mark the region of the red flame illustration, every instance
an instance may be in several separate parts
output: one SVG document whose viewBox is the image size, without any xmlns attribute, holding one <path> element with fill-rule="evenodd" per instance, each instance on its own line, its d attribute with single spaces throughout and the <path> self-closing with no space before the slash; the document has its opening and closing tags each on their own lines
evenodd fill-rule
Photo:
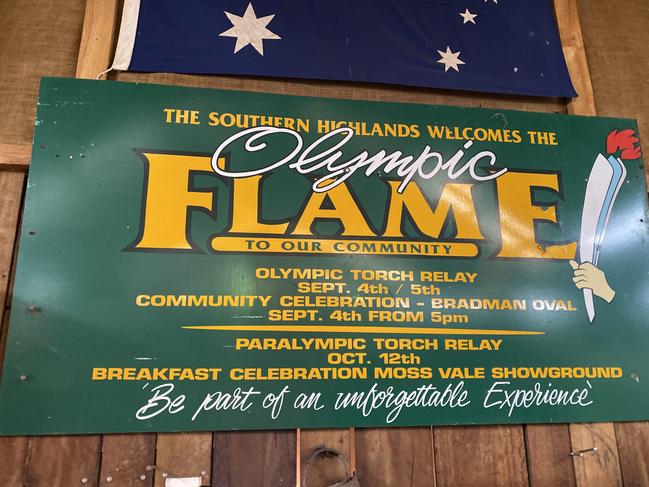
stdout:
<svg viewBox="0 0 649 487">
<path fill-rule="evenodd" d="M 630 129 L 620 131 L 614 130 L 607 136 L 607 152 L 610 154 L 614 154 L 619 151 L 621 151 L 621 159 L 626 160 L 633 160 L 641 158 L 641 150 L 639 144 L 636 145 L 639 141 L 634 130 Z"/>
</svg>

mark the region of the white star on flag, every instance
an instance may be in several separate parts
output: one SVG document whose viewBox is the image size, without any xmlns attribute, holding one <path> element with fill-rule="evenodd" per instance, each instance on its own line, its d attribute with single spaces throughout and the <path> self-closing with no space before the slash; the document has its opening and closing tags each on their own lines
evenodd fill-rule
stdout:
<svg viewBox="0 0 649 487">
<path fill-rule="evenodd" d="M 478 15 L 476 14 L 472 14 L 467 8 L 464 13 L 460 13 L 459 15 L 464 19 L 463 24 L 470 22 L 474 24 L 476 24 L 475 19 Z"/>
<path fill-rule="evenodd" d="M 493 0 L 494 2 L 494 3 L 498 4 L 498 0 Z M 489 1 L 490 0 L 485 0 L 485 3 L 488 3 Z"/>
<path fill-rule="evenodd" d="M 445 65 L 445 72 L 452 68 L 459 73 L 459 65 L 466 64 L 459 58 L 460 52 L 452 52 L 449 46 L 447 46 L 446 52 L 438 50 L 438 52 L 441 57 L 437 62 Z"/>
<path fill-rule="evenodd" d="M 238 16 L 226 11 L 223 12 L 234 26 L 218 35 L 228 37 L 233 37 L 237 39 L 235 44 L 234 53 L 236 53 L 249 44 L 253 46 L 257 52 L 263 56 L 263 40 L 272 39 L 280 39 L 282 38 L 265 27 L 271 22 L 275 15 L 271 15 L 259 18 L 258 19 L 251 3 L 249 3 L 247 9 L 242 17 Z"/>
</svg>

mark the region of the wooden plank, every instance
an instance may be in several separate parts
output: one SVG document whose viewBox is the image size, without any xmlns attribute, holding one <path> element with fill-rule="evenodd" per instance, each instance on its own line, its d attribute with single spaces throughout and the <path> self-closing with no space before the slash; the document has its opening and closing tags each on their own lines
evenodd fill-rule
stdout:
<svg viewBox="0 0 649 487">
<path fill-rule="evenodd" d="M 574 452 L 596 449 L 573 457 L 577 486 L 592 487 L 607 487 L 622 486 L 622 480 L 614 427 L 613 423 L 584 424 L 570 424 L 570 431 L 572 447 Z"/>
<path fill-rule="evenodd" d="M 0 457 L 2 461 L 0 464 L 0 479 L 3 485 L 12 486 L 21 486 L 26 485 L 23 481 L 23 473 L 29 458 L 29 452 L 30 438 L 26 437 L 0 437 Z"/>
<path fill-rule="evenodd" d="M 166 478 L 195 477 L 202 477 L 202 485 L 210 485 L 211 475 L 212 449 L 212 433 L 166 433 L 157 435 L 156 448 L 156 463 L 154 487 L 164 487 Z"/>
<path fill-rule="evenodd" d="M 31 161 L 31 146 L 19 144 L 0 144 L 0 167 L 4 170 L 20 170 L 24 171 L 27 170 Z"/>
<path fill-rule="evenodd" d="M 73 436 L 59 437 L 35 437 L 30 440 L 29 460 L 24 472 L 24 482 L 31 487 L 67 487 L 75 485 L 98 486 L 98 480 L 101 436 Z"/>
<path fill-rule="evenodd" d="M 295 487 L 295 468 L 296 438 L 295 431 L 283 431 L 268 431 L 220 432 L 214 434 L 213 487 L 240 487 L 244 486 L 267 487 Z"/>
<path fill-rule="evenodd" d="M 110 487 L 114 486 L 127 487 L 152 487 L 154 474 L 156 434 L 121 435 L 104 435 L 102 445 L 101 469 L 99 481 L 99 487 Z"/>
<path fill-rule="evenodd" d="M 11 298 L 11 286 L 15 265 L 15 253 L 22 202 L 22 194 L 24 186 L 25 175 L 21 173 L 2 171 L 0 175 L 0 374 L 2 373 L 9 315 L 7 311 Z"/>
<path fill-rule="evenodd" d="M 5 308 L 11 273 L 12 262 L 17 234 L 17 229 L 20 213 L 25 175 L 21 173 L 8 172 L 4 171 L 0 173 L 0 318 Z"/>
<path fill-rule="evenodd" d="M 622 477 L 624 481 L 624 486 L 649 486 L 649 422 L 631 422 L 627 423 L 617 423 L 615 426 Z"/>
<path fill-rule="evenodd" d="M 555 0 L 555 10 L 564 53 L 573 84 L 578 94 L 577 98 L 572 99 L 568 104 L 569 113 L 581 115 L 595 115 L 595 102 L 586 53 L 584 48 L 577 4 L 577 0 Z"/>
<path fill-rule="evenodd" d="M 458 426 L 454 427 L 439 427 L 434 429 L 434 450 L 437 487 L 469 487 L 478 486 L 519 487 L 528 485 L 528 479 L 523 430 L 521 426 Z"/>
<path fill-rule="evenodd" d="M 119 8 L 119 0 L 87 0 L 82 34 L 77 65 L 76 78 L 95 79 L 101 73 L 107 70 L 112 60 L 113 49 L 117 33 L 117 24 Z M 105 79 L 105 74 L 99 78 Z"/>
<path fill-rule="evenodd" d="M 343 462 L 333 457 L 326 457 L 313 458 L 314 452 L 323 448 L 332 449 L 340 453 L 349 466 L 351 462 L 351 441 L 349 429 L 320 429 L 308 430 L 302 429 L 300 445 L 300 468 L 303 485 L 310 487 L 326 487 L 345 480 L 347 473 Z"/>
<path fill-rule="evenodd" d="M 526 425 L 525 430 L 525 438 L 530 485 L 537 487 L 575 487 L 576 481 L 572 458 L 569 454 L 572 450 L 568 425 L 558 424 L 556 425 Z"/>
<path fill-rule="evenodd" d="M 8 437 L 0 438 L 0 479 L 2 485 L 13 486 L 46 487 L 67 487 L 81 485 L 96 487 L 99 471 L 100 437 L 96 436 L 82 436 L 80 437 Z"/>
<path fill-rule="evenodd" d="M 1 375 L 6 339 L 6 335 L 9 313 L 5 312 L 7 303 L 8 294 L 17 230 L 24 183 L 24 175 L 20 173 L 14 173 L 3 171 L 0 175 L 0 373 Z M 30 439 L 25 437 L 0 437 L 0 478 L 5 485 L 23 485 L 23 474 L 29 458 Z"/>
<path fill-rule="evenodd" d="M 433 447 L 433 427 L 422 427 L 420 428 L 362 429 L 356 429 L 357 453 L 357 475 L 362 486 L 383 487 L 401 486 L 406 487 L 435 487 L 435 453 Z"/>
</svg>

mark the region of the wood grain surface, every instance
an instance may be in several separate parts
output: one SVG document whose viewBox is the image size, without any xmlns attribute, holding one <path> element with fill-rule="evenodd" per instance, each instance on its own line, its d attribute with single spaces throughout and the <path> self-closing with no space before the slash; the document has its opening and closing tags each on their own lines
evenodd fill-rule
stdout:
<svg viewBox="0 0 649 487">
<path fill-rule="evenodd" d="M 213 487 L 235 487 L 247 485 L 263 487 L 290 487 L 295 485 L 295 464 L 296 458 L 295 431 L 273 431 L 265 432 L 248 431 L 244 432 L 224 432 L 214 433 Z"/>
<path fill-rule="evenodd" d="M 126 487 L 152 487 L 154 475 L 156 434 L 116 434 L 103 436 L 102 446 L 101 467 L 99 481 L 100 487 L 111 487 L 115 486 Z"/>
<path fill-rule="evenodd" d="M 76 77 L 86 79 L 105 79 L 107 75 L 103 74 L 111 65 L 119 22 L 118 17 L 121 2 L 117 0 L 87 0 L 76 72 Z"/>
<path fill-rule="evenodd" d="M 7 171 L 10 170 L 16 170 L 27 171 L 31 160 L 31 153 L 32 149 L 31 145 L 23 144 L 0 144 L 0 169 Z"/>
<path fill-rule="evenodd" d="M 167 478 L 202 477 L 202 486 L 210 485 L 212 456 L 212 433 L 161 433 L 157 435 L 156 448 L 156 465 L 154 483 L 154 487 L 164 487 Z"/>
<path fill-rule="evenodd" d="M 478 426 L 470 427 L 463 426 L 459 427 L 435 427 L 435 458 L 437 487 L 455 487 L 486 486 L 511 487 L 528 485 L 528 477 L 523 428 L 519 426 Z"/>
</svg>

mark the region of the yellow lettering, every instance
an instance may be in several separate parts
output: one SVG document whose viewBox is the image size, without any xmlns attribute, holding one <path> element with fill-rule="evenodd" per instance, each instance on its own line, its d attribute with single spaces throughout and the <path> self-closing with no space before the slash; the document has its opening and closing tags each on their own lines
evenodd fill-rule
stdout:
<svg viewBox="0 0 649 487">
<path fill-rule="evenodd" d="M 576 254 L 576 242 L 560 245 L 543 247 L 536 242 L 535 227 L 535 222 L 542 221 L 557 223 L 556 208 L 551 205 L 544 207 L 533 204 L 532 191 L 534 187 L 546 188 L 559 192 L 559 182 L 557 174 L 549 173 L 526 173 L 509 171 L 497 179 L 497 187 L 502 239 L 502 246 L 498 257 L 517 258 L 572 259 Z"/>
<path fill-rule="evenodd" d="M 412 182 L 406 186 L 405 190 L 401 194 L 396 191 L 402 181 L 389 181 L 391 192 L 386 227 L 383 235 L 387 237 L 403 237 L 402 231 L 403 209 L 407 210 L 417 228 L 424 234 L 434 238 L 438 238 L 452 208 L 457 230 L 455 238 L 483 240 L 484 238 L 480 230 L 471 191 L 472 184 L 462 184 L 458 183 L 446 184 L 439 199 L 436 209 L 433 211 L 418 186 Z"/>
<path fill-rule="evenodd" d="M 307 203 L 292 233 L 296 235 L 312 235 L 311 227 L 317 219 L 339 220 L 343 227 L 342 236 L 376 236 L 370 228 L 349 189 L 344 182 L 326 192 L 320 193 L 315 192 L 311 194 Z M 326 198 L 330 201 L 332 208 L 322 208 Z M 327 180 L 323 185 L 329 184 Z"/>
<path fill-rule="evenodd" d="M 243 178 L 239 178 L 233 179 L 232 214 L 232 221 L 230 232 L 237 233 L 281 234 L 285 232 L 289 223 L 279 223 L 273 224 L 259 222 L 259 211 L 260 207 L 259 198 L 259 188 L 262 175 Z"/>
<path fill-rule="evenodd" d="M 210 157 L 144 153 L 147 163 L 146 196 L 142 234 L 140 240 L 135 244 L 135 248 L 142 249 L 191 249 L 192 247 L 188 240 L 188 208 L 203 208 L 211 211 L 213 206 L 213 194 L 209 192 L 192 191 L 188 190 L 191 171 L 212 171 Z"/>
</svg>

